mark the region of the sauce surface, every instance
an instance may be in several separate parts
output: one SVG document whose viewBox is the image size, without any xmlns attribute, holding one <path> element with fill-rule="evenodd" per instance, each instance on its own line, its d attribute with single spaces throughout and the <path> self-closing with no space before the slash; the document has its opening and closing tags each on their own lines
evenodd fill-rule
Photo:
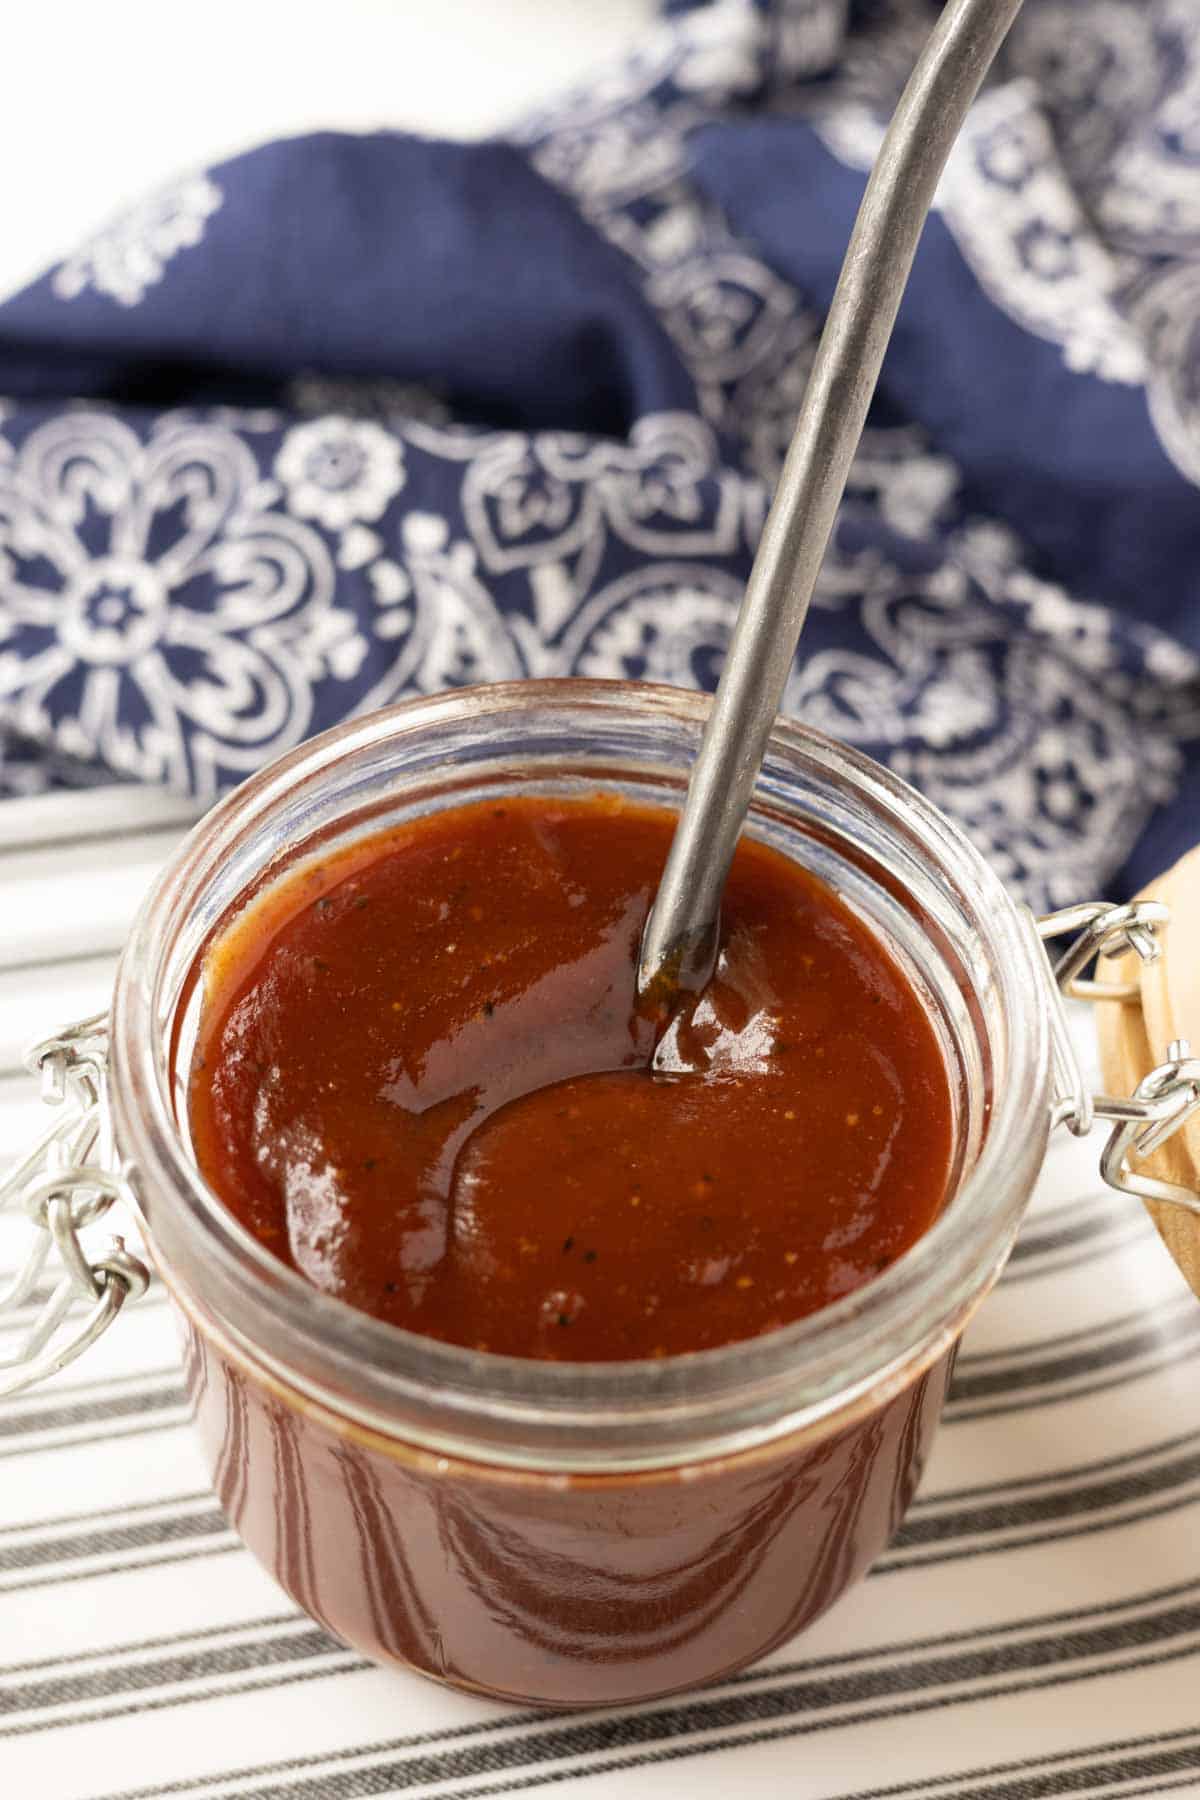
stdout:
<svg viewBox="0 0 1200 1800">
<path fill-rule="evenodd" d="M 767 845 L 741 843 L 725 894 L 719 967 L 705 995 L 665 1028 L 652 1075 L 648 1066 L 663 1024 L 636 1012 L 635 965 L 640 934 L 670 844 L 674 815 L 610 799 L 525 797 L 450 809 L 284 876 L 253 902 L 210 951 L 188 1100 L 194 1150 L 207 1182 L 258 1239 L 318 1287 L 377 1317 L 428 1336 L 509 1355 L 579 1361 L 672 1355 L 749 1338 L 810 1314 L 879 1274 L 931 1225 L 944 1200 L 951 1161 L 952 1107 L 946 1066 L 922 1002 L 882 944 L 826 887 Z"/>
</svg>

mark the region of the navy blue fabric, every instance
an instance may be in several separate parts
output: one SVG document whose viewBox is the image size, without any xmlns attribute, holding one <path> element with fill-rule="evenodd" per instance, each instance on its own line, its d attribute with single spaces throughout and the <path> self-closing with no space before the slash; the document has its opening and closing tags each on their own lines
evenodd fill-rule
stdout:
<svg viewBox="0 0 1200 1800">
<path fill-rule="evenodd" d="M 571 673 L 713 685 L 879 133 L 931 14 L 924 0 L 769 0 L 676 4 L 643 50 L 504 140 L 463 147 L 389 133 L 285 140 L 171 182 L 0 308 L 0 793 L 113 777 L 161 782 L 208 799 L 310 732 L 403 695 L 473 680 Z M 1200 836 L 1200 27 L 1173 0 L 1031 0 L 972 117 L 926 231 L 785 703 L 885 760 L 961 821 L 1011 882 L 1039 904 L 1137 884 Z"/>
<path fill-rule="evenodd" d="M 876 402 L 896 417 L 914 420 L 963 468 L 969 502 L 1015 526 L 1049 575 L 1128 614 L 1161 624 L 1200 651 L 1200 493 L 1164 459 L 1151 424 L 1143 389 L 1083 378 L 1065 366 L 1056 348 L 1018 328 L 989 301 L 939 216 L 927 223 L 899 315 Z M 845 248 L 846 228 L 862 197 L 863 177 L 831 158 L 807 122 L 773 119 L 719 124 L 696 134 L 695 177 L 775 267 L 823 310 L 832 297 Z M 796 231 L 796 195 L 804 195 L 805 232 Z"/>
<path fill-rule="evenodd" d="M 134 310 L 117 309 L 105 293 L 85 292 L 65 316 L 46 276 L 19 295 L 0 312 L 0 391 L 30 399 L 93 397 L 120 404 L 165 407 L 224 395 L 246 404 L 279 399 L 287 378 L 310 368 L 349 376 L 380 374 L 435 384 L 467 416 L 531 429 L 554 425 L 619 436 L 644 412 L 696 404 L 691 384 L 622 259 L 512 145 L 441 145 L 395 134 L 353 137 L 326 133 L 264 146 L 223 166 L 224 201 L 207 230 L 203 256 L 191 259 L 184 292 L 174 280 L 150 288 Z"/>
</svg>

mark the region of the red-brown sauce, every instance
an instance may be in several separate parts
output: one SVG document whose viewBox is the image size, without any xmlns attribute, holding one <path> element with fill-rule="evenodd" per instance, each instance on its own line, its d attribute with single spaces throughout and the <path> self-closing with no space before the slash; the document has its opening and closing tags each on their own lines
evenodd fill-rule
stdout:
<svg viewBox="0 0 1200 1800">
<path fill-rule="evenodd" d="M 743 841 L 726 888 L 720 965 L 706 994 L 667 1028 L 652 1074 L 649 1063 L 664 1022 L 638 1014 L 635 992 L 636 949 L 674 827 L 668 813 L 600 797 L 513 797 L 439 813 L 280 879 L 209 952 L 202 1024 L 191 1075 L 190 1120 L 196 1156 L 210 1184 L 256 1237 L 320 1288 L 375 1316 L 426 1335 L 517 1356 L 586 1361 L 659 1356 L 729 1344 L 799 1319 L 870 1280 L 919 1238 L 943 1205 L 951 1156 L 952 1108 L 946 1066 L 927 1009 L 890 953 L 832 892 L 774 849 Z"/>
<path fill-rule="evenodd" d="M 235 1528 L 299 1605 L 364 1654 L 520 1704 L 594 1705 L 644 1699 L 724 1676 L 810 1624 L 867 1568 L 893 1535 L 915 1491 L 944 1399 L 950 1355 L 872 1411 L 822 1438 L 678 1470 L 565 1477 L 497 1470 L 382 1444 L 288 1400 L 240 1368 L 216 1339 L 189 1323 L 186 1338 L 187 1383 L 220 1499 Z"/>
</svg>

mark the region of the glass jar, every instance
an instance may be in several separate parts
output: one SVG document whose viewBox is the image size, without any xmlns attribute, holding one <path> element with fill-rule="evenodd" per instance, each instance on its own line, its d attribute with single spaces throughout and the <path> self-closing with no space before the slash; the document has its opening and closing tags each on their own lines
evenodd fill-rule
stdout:
<svg viewBox="0 0 1200 1800">
<path fill-rule="evenodd" d="M 729 1673 L 815 1619 L 888 1543 L 913 1495 L 937 1424 L 957 1341 L 1005 1261 L 1056 1121 L 1088 1126 L 1093 1106 L 1073 1071 L 1056 991 L 1036 927 L 957 828 L 887 771 L 824 736 L 781 721 L 771 739 L 747 828 L 815 872 L 862 917 L 902 963 L 935 1024 L 952 1081 L 956 1134 L 951 1199 L 932 1229 L 880 1278 L 816 1315 L 748 1343 L 652 1361 L 588 1365 L 509 1359 L 415 1336 L 316 1291 L 245 1231 L 206 1187 L 188 1150 L 185 1093 L 204 946 L 277 870 L 420 814 L 502 794 L 608 790 L 677 807 L 708 711 L 703 696 L 639 685 L 552 680 L 479 688 L 404 704 L 326 733 L 250 780 L 199 824 L 164 871 L 141 912 L 117 973 L 106 1081 L 94 1105 L 116 1133 L 112 1180 L 130 1195 L 184 1331 L 186 1381 L 221 1503 L 244 1540 L 304 1609 L 361 1652 L 491 1696 L 560 1706 L 646 1699 Z M 118 1311 L 123 1252 L 91 1267 L 98 1310 Z M 52 1227 L 75 1167 L 40 1189 L 43 1221 Z M 1065 920 L 1102 941 L 1096 906 Z M 1119 908 L 1122 943 L 1152 928 Z"/>
</svg>

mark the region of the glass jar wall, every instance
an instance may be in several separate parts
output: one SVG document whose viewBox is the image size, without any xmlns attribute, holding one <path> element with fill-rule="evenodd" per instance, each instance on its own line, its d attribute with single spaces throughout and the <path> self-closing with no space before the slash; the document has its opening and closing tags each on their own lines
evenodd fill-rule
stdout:
<svg viewBox="0 0 1200 1800">
<path fill-rule="evenodd" d="M 243 1230 L 202 1182 L 188 1148 L 184 1091 L 204 946 L 282 866 L 428 811 L 503 793 L 610 791 L 678 805 L 707 708 L 702 698 L 638 685 L 561 682 L 478 689 L 405 705 L 337 729 L 254 778 L 196 828 L 148 900 L 122 962 L 114 1005 L 111 1087 L 116 1125 L 155 1258 L 185 1322 L 188 1383 L 220 1497 L 236 1528 L 303 1607 L 367 1654 L 504 1697 L 566 1705 L 647 1697 L 717 1676 L 752 1659 L 820 1613 L 887 1543 L 912 1495 L 940 1410 L 953 1349 L 966 1321 L 1002 1265 L 1041 1160 L 1049 1128 L 1049 1047 L 1040 952 L 1031 924 L 962 836 L 916 795 L 867 760 L 800 728 L 781 724 L 771 742 L 749 828 L 818 874 L 872 927 L 907 971 L 939 1033 L 956 1102 L 953 1196 L 931 1231 L 878 1280 L 800 1324 L 727 1348 L 645 1362 L 596 1365 L 521 1361 L 418 1338 L 315 1292 Z"/>
</svg>

